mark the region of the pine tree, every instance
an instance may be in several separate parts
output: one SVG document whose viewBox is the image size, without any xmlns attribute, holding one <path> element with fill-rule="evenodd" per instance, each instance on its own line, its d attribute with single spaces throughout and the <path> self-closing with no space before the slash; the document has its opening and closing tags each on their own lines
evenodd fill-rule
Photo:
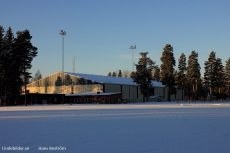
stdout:
<svg viewBox="0 0 230 153">
<path fill-rule="evenodd" d="M 110 71 L 107 75 L 107 76 L 111 76 L 111 72 Z"/>
<path fill-rule="evenodd" d="M 225 70 L 225 76 L 226 90 L 227 92 L 226 93 L 228 96 L 229 98 L 230 94 L 230 58 L 226 61 Z"/>
<path fill-rule="evenodd" d="M 129 78 L 133 78 L 134 74 L 134 72 L 130 72 L 129 77 Z"/>
<path fill-rule="evenodd" d="M 200 68 L 201 70 L 200 65 L 198 61 L 198 53 L 197 53 L 194 51 L 193 50 L 189 56 L 188 61 L 188 63 L 186 76 L 187 80 L 187 83 L 191 85 L 187 86 L 188 87 L 193 88 L 191 89 L 186 88 L 187 92 L 187 95 L 185 96 L 190 97 L 192 94 L 193 98 L 193 99 L 197 99 L 199 97 L 198 92 L 199 88 L 197 87 L 202 83 L 201 79 Z"/>
<path fill-rule="evenodd" d="M 117 76 L 116 72 L 113 72 L 112 77 L 116 77 Z"/>
<path fill-rule="evenodd" d="M 178 63 L 178 67 L 179 71 L 175 77 L 175 79 L 177 86 L 178 87 L 182 89 L 182 101 L 184 98 L 184 94 L 183 96 L 184 91 L 184 87 L 186 80 L 185 71 L 186 73 L 186 63 L 187 65 L 186 60 L 186 58 L 184 54 L 183 52 L 178 60 L 179 61 Z"/>
<path fill-rule="evenodd" d="M 112 76 L 112 77 L 116 77 L 117 76 L 115 71 L 114 73 L 113 71 Z"/>
<path fill-rule="evenodd" d="M 221 97 L 221 89 L 223 89 L 225 80 L 224 70 L 224 66 L 222 64 L 222 60 L 219 58 L 217 58 L 216 61 L 216 65 L 215 65 L 217 73 L 215 87 L 216 85 L 217 90 L 216 88 L 216 94 L 217 92 L 219 96 L 216 98 L 220 99 Z"/>
<path fill-rule="evenodd" d="M 18 61 L 19 66 L 20 64 L 20 69 L 22 74 L 24 78 L 24 82 L 25 94 L 25 106 L 27 105 L 26 98 L 26 84 L 27 84 L 26 80 L 32 76 L 29 75 L 31 74 L 26 71 L 30 69 L 31 69 L 32 66 L 31 63 L 33 59 L 33 58 L 37 56 L 37 49 L 36 47 L 32 45 L 31 41 L 32 37 L 30 34 L 29 30 L 26 30 L 22 31 L 18 31 L 17 33 L 17 37 L 15 41 L 15 46 L 16 46 L 15 50 L 20 58 L 20 61 Z"/>
<path fill-rule="evenodd" d="M 160 80 L 160 68 L 157 66 L 155 66 L 154 71 L 152 78 L 153 80 L 159 82 Z"/>
<path fill-rule="evenodd" d="M 122 77 L 122 73 L 121 70 L 119 70 L 118 77 Z"/>
<path fill-rule="evenodd" d="M 177 86 L 182 88 L 185 83 L 186 79 L 185 72 L 186 74 L 186 67 L 187 63 L 186 62 L 186 58 L 184 54 L 183 52 L 178 60 L 178 70 L 179 70 L 177 74 L 175 80 L 176 78 L 176 82 Z"/>
<path fill-rule="evenodd" d="M 154 68 L 155 62 L 154 62 L 149 58 L 147 56 L 148 52 L 141 52 L 140 55 L 142 56 L 139 60 L 138 64 L 135 64 L 136 68 L 136 72 L 133 72 L 132 78 L 135 83 L 140 84 L 140 89 L 143 96 L 143 100 L 145 103 L 145 98 L 149 99 L 149 92 L 152 87 L 152 72 Z"/>
<path fill-rule="evenodd" d="M 160 75 L 161 79 L 159 80 L 161 81 L 163 85 L 167 86 L 168 93 L 167 100 L 170 101 L 171 101 L 171 99 L 170 95 L 175 94 L 175 89 L 174 89 L 176 84 L 175 83 L 175 79 L 173 74 L 174 70 L 174 67 L 176 63 L 174 57 L 173 51 L 173 47 L 169 44 L 166 44 L 165 47 L 163 47 L 162 57 L 159 59 L 162 61 Z"/>
<path fill-rule="evenodd" d="M 14 38 L 13 33 L 11 28 L 9 27 L 6 32 L 4 38 L 3 49 L 4 47 L 2 54 L 3 52 L 3 56 L 2 60 L 3 64 L 2 66 L 3 76 L 3 82 L 4 100 L 4 104 L 6 104 L 6 100 L 8 99 L 8 106 L 9 104 L 9 98 L 12 93 L 12 89 L 18 89 L 18 86 L 14 87 L 13 87 L 15 84 L 15 78 L 17 75 L 15 77 L 15 73 L 19 71 L 14 69 L 16 69 L 14 66 L 16 65 L 17 68 L 17 66 L 16 63 L 12 60 L 15 60 L 12 58 L 12 54 L 14 51 Z"/>
<path fill-rule="evenodd" d="M 2 97 L 4 96 L 4 88 L 3 90 L 4 84 L 3 86 L 4 82 L 4 57 L 5 59 L 4 54 L 4 30 L 2 26 L 0 26 L 0 101 L 2 101 Z"/>
<path fill-rule="evenodd" d="M 212 97 L 214 85 L 216 81 L 216 76 L 217 76 L 216 72 L 217 73 L 215 69 L 216 61 L 216 53 L 213 51 L 212 51 L 209 56 L 208 61 L 205 61 L 205 66 L 204 81 L 205 85 L 210 89 L 209 92 L 210 90 L 210 94 Z"/>
<path fill-rule="evenodd" d="M 72 85 L 72 80 L 70 76 L 71 75 L 66 74 L 68 75 L 65 75 L 65 85 L 67 86 Z"/>
<path fill-rule="evenodd" d="M 13 99 L 17 100 L 21 92 L 21 88 L 24 81 L 25 89 L 25 106 L 26 104 L 26 85 L 29 81 L 30 75 L 29 70 L 32 66 L 31 64 L 33 57 L 35 57 L 37 53 L 36 50 L 38 49 L 35 47 L 33 47 L 30 41 L 32 37 L 30 35 L 28 30 L 23 31 L 21 32 L 17 32 L 17 38 L 14 38 L 14 35 L 10 26 L 4 35 L 4 30 L 0 25 L 0 77 L 1 81 L 0 86 L 0 98 L 1 100 L 4 96 L 4 103 L 8 102 L 9 106 L 9 102 L 14 100 Z M 9 100 L 10 96 L 11 97 L 10 101 Z"/>
</svg>

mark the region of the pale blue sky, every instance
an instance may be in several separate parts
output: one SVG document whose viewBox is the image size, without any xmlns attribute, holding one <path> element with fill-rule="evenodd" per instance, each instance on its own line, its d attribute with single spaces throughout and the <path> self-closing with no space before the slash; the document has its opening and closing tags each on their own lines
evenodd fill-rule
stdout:
<svg viewBox="0 0 230 153">
<path fill-rule="evenodd" d="M 208 58 L 210 52 L 215 51 L 217 57 L 221 58 L 224 65 L 226 60 L 230 57 L 230 50 L 229 46 L 230 40 L 230 1 L 228 0 L 67 0 L 0 0 L 0 24 L 6 30 L 10 25 L 14 32 L 28 29 L 33 37 L 32 42 L 34 46 L 38 47 L 38 56 L 34 58 L 30 72 L 34 73 L 39 69 L 44 77 L 62 70 L 62 37 L 59 33 L 61 29 L 67 32 L 65 39 L 65 71 L 72 72 L 72 55 L 75 55 L 75 72 L 92 74 L 105 75 L 110 71 L 122 70 L 132 70 L 132 51 L 128 48 L 132 45 L 136 45 L 135 56 L 135 63 L 138 63 L 139 52 L 149 52 L 149 56 L 157 65 L 161 65 L 160 59 L 164 45 L 170 43 L 174 48 L 174 54 L 176 61 L 183 52 L 187 58 L 193 49 L 199 53 L 199 62 L 203 72 L 204 63 Z"/>
</svg>

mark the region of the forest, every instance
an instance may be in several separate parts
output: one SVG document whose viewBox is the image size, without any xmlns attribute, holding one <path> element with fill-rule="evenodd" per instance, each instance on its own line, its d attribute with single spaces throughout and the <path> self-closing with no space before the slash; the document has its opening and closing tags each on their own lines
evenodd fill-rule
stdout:
<svg viewBox="0 0 230 153">
<path fill-rule="evenodd" d="M 5 32 L 3 27 L 1 25 L 0 27 L 0 103 L 8 103 L 9 105 L 9 102 L 17 104 L 19 97 L 22 92 L 26 92 L 26 85 L 31 77 L 31 75 L 29 72 L 32 66 L 31 63 L 34 57 L 36 57 L 38 52 L 37 51 L 37 47 L 33 46 L 31 42 L 32 37 L 30 34 L 29 30 L 20 31 L 16 32 L 16 37 L 14 37 L 14 34 L 10 26 Z M 23 86 L 25 87 L 25 91 L 21 91 L 22 87 Z M 25 105 L 27 105 L 26 100 L 25 101 Z"/>
<path fill-rule="evenodd" d="M 210 100 L 215 99 L 220 100 L 225 99 L 229 99 L 230 89 L 230 58 L 223 64 L 221 59 L 216 56 L 216 52 L 212 51 L 210 52 L 209 57 L 204 63 L 204 74 L 202 75 L 200 71 L 201 67 L 198 58 L 198 53 L 195 51 L 191 51 L 191 54 L 186 59 L 186 55 L 183 53 L 179 56 L 177 68 L 176 65 L 176 61 L 173 52 L 173 46 L 170 44 L 166 44 L 163 48 L 162 55 L 160 59 L 162 63 L 160 66 L 156 65 L 154 61 L 149 64 L 146 62 L 152 59 L 146 57 L 139 60 L 138 64 L 135 64 L 136 68 L 136 72 L 130 72 L 127 70 L 122 71 L 117 69 L 117 72 L 109 72 L 106 76 L 120 77 L 124 77 L 133 78 L 135 82 L 142 79 L 142 84 L 146 84 L 146 79 L 161 82 L 167 87 L 168 91 L 168 101 L 170 101 L 170 95 L 176 94 L 176 88 L 183 91 L 185 99 L 183 100 Z M 143 94 L 149 90 L 148 88 L 152 87 L 151 82 L 143 88 L 142 93 Z M 141 84 L 141 81 L 138 82 Z M 148 94 L 145 95 L 148 97 Z"/>
</svg>

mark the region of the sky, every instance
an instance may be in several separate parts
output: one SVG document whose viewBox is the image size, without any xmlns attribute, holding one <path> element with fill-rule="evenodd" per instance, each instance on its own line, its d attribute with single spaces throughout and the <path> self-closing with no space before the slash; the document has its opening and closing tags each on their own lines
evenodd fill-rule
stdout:
<svg viewBox="0 0 230 153">
<path fill-rule="evenodd" d="M 187 58 L 194 49 L 198 53 L 202 76 L 204 71 L 204 62 L 208 60 L 208 57 L 211 51 L 216 52 L 216 57 L 222 58 L 223 66 L 230 56 L 230 49 L 228 45 L 230 40 L 230 22 L 229 18 L 230 14 L 230 0 L 195 0 L 191 1 L 187 0 L 67 0 L 41 0 L 37 1 L 33 0 L 0 0 L 0 24 L 6 31 L 10 26 L 14 33 L 28 29 L 33 37 L 31 41 L 34 46 L 38 48 L 38 56 L 33 59 L 32 64 L 33 66 L 30 71 L 33 77 L 38 69 L 39 69 L 43 77 L 62 71 L 62 36 L 59 34 L 61 29 L 67 32 L 64 38 L 64 72 L 72 72 L 72 56 L 75 56 L 75 72 L 82 73 L 102 75 L 106 75 L 110 72 L 116 71 L 119 69 L 132 71 L 132 51 L 129 46 L 136 45 L 134 52 L 134 63 L 138 63 L 139 52 L 149 52 L 148 56 L 160 66 L 162 64 L 160 60 L 163 48 L 167 44 L 171 44 L 174 49 L 174 55 L 177 64 L 179 56 L 184 53 Z"/>
</svg>

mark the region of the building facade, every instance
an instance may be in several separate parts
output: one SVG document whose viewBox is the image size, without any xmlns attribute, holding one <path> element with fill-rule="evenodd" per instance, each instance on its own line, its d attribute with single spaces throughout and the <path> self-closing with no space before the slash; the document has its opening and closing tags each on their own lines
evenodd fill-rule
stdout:
<svg viewBox="0 0 230 153">
<path fill-rule="evenodd" d="M 82 96 L 86 93 L 110 93 L 110 95 L 120 93 L 122 101 L 129 102 L 139 102 L 143 101 L 143 95 L 142 95 L 138 84 L 134 83 L 132 79 L 130 78 L 115 77 L 87 74 L 76 73 L 64 72 L 58 72 L 51 75 L 31 83 L 27 85 L 27 90 L 29 94 L 65 94 L 67 98 L 75 95 L 77 99 L 77 97 Z M 149 96 L 158 96 L 162 97 L 162 101 L 165 101 L 167 95 L 167 91 L 164 85 L 160 82 L 152 81 L 153 87 L 149 92 Z M 182 94 L 180 90 L 178 90 L 177 94 L 171 96 L 171 100 L 178 100 L 182 99 Z M 76 100 L 70 98 L 72 102 L 76 101 Z M 100 96 L 102 95 L 95 94 L 95 96 Z"/>
</svg>

